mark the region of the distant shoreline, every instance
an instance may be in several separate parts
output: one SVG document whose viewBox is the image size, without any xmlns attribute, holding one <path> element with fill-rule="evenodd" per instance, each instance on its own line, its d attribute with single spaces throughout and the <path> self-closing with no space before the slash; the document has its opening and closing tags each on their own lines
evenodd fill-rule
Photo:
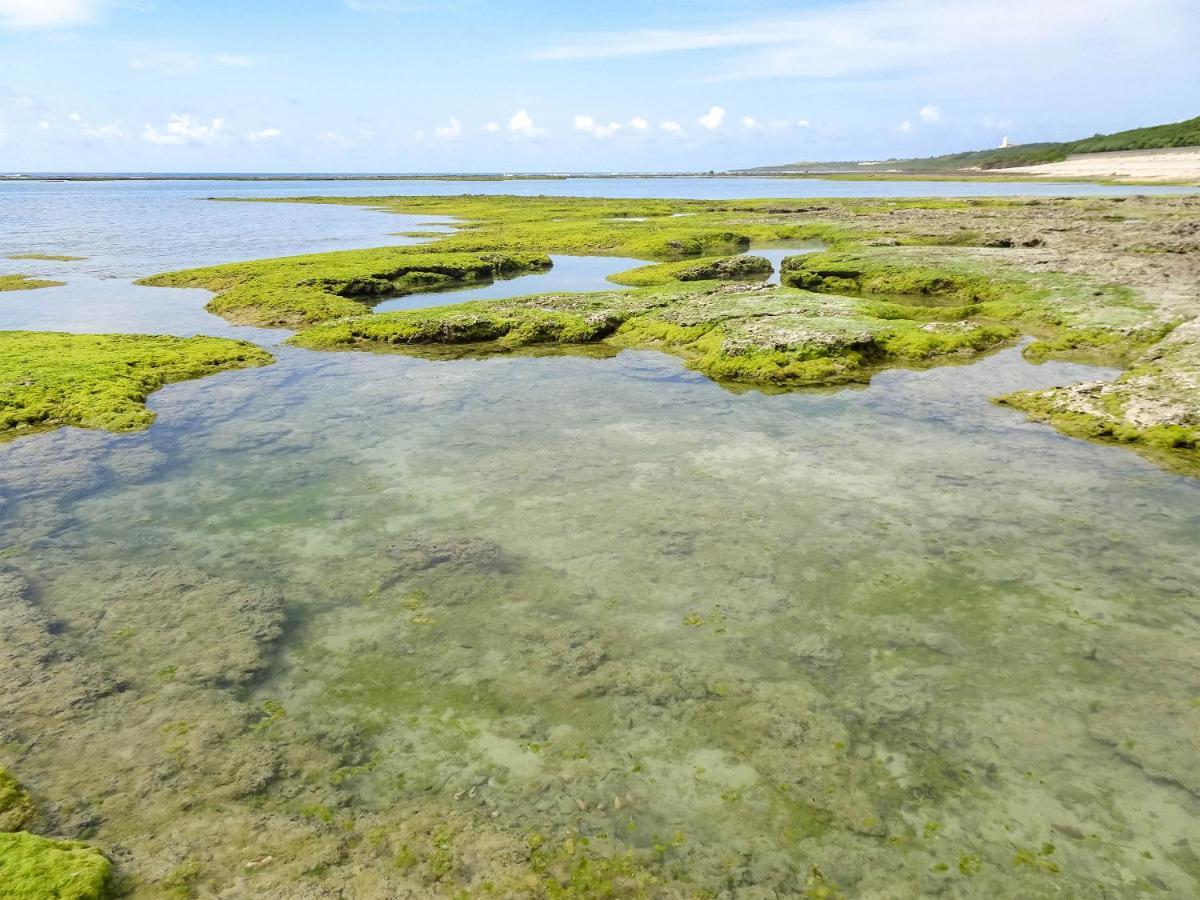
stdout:
<svg viewBox="0 0 1200 900">
<path fill-rule="evenodd" d="M 651 173 L 445 173 L 380 174 L 332 173 L 0 173 L 0 183 L 225 181 L 237 182 L 448 181 L 458 182 L 553 181 L 630 179 L 720 179 L 731 180 L 752 179 L 864 181 L 1039 183 L 1094 183 L 1127 186 L 1159 186 L 1200 187 L 1200 181 L 1188 179 L 1175 181 L 1141 178 L 1088 177 L 1084 175 L 1061 175 L 1054 177 L 1050 172 L 1038 173 L 1015 169 L 1010 174 L 1002 170 L 929 173 L 911 172 L 781 171 L 675 172 Z"/>
</svg>

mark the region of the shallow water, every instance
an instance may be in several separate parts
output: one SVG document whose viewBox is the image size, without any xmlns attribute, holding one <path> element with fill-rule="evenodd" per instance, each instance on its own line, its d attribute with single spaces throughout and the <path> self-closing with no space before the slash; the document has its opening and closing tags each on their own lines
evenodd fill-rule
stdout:
<svg viewBox="0 0 1200 900">
<path fill-rule="evenodd" d="M 120 673 L 141 706 L 103 707 L 55 737 L 33 740 L 36 716 L 18 727 L 16 770 L 51 801 L 98 812 L 95 840 L 132 844 L 158 834 L 164 856 L 190 853 L 240 871 L 250 852 L 231 824 L 242 809 L 316 816 L 310 793 L 348 819 L 400 809 L 457 810 L 506 835 L 586 836 L 598 855 L 629 851 L 661 877 L 736 897 L 794 896 L 828 883 L 854 896 L 1187 896 L 1200 890 L 1200 588 L 1200 483 L 1167 474 L 1125 450 L 1071 440 L 986 400 L 1003 392 L 1105 376 L 1104 370 L 1058 362 L 1033 367 L 1011 348 L 970 365 L 883 373 L 863 388 L 772 395 L 725 390 L 660 352 L 439 361 L 360 353 L 320 354 L 281 345 L 277 365 L 168 386 L 150 399 L 160 418 L 146 433 L 118 436 L 68 429 L 0 446 L 0 546 L 4 565 L 26 578 L 80 658 Z M 202 311 L 205 292 L 139 288 L 91 274 L 66 287 L 2 299 L 3 326 L 281 335 L 226 326 Z M 266 671 L 240 689 L 200 692 L 179 676 L 248 641 L 239 606 L 209 614 L 186 645 L 146 623 L 180 615 L 209 581 L 229 592 L 275 590 L 286 599 L 287 628 L 276 647 L 260 641 Z M 189 768 L 230 763 L 240 774 L 265 747 L 287 759 L 264 795 L 207 805 L 181 801 Z M 170 751 L 167 735 L 219 731 L 233 701 L 270 713 L 247 737 Z M 399 228 L 381 214 L 348 210 L 339 241 Z M 306 250 L 309 207 L 282 240 Z M 287 844 L 271 835 L 253 852 L 287 858 Z M 335 779 L 313 759 L 321 752 L 340 760 Z M 131 726 L 128 709 L 169 709 Z M 104 264 L 141 273 L 146 259 Z"/>
</svg>

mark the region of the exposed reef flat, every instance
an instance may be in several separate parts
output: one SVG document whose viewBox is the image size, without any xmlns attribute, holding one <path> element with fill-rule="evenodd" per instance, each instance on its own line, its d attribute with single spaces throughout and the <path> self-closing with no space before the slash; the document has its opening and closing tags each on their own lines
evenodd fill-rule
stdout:
<svg viewBox="0 0 1200 900">
<path fill-rule="evenodd" d="M 218 293 L 208 308 L 236 322 L 308 326 L 292 342 L 313 349 L 502 351 L 603 343 L 611 347 L 654 347 L 678 354 L 696 369 L 720 381 L 775 388 L 864 381 L 880 368 L 969 358 L 1030 334 L 1036 339 L 1023 351 L 1030 359 L 1073 358 L 1129 367 L 1113 385 L 1084 385 L 1002 399 L 1072 435 L 1120 440 L 1183 470 L 1194 469 L 1200 439 L 1200 392 L 1197 387 L 1198 330 L 1190 323 L 1200 311 L 1200 198 L 671 201 L 536 197 L 463 196 L 453 197 L 305 198 L 302 202 L 364 205 L 402 213 L 457 216 L 461 227 L 424 245 L 241 263 L 156 276 L 144 283 L 209 287 Z M 465 282 L 544 267 L 547 253 L 621 255 L 653 262 L 611 277 L 631 290 L 582 294 L 555 294 L 372 315 L 371 302 L 391 294 L 441 290 Z M 765 269 L 751 257 L 735 256 L 761 243 L 823 241 L 826 252 L 786 260 L 780 286 L 762 284 Z"/>
<path fill-rule="evenodd" d="M 151 335 L 96 335 L 17 331 L 0 333 L 0 440 L 64 425 L 103 429 L 116 432 L 135 431 L 147 427 L 156 416 L 143 405 L 150 394 L 167 383 L 200 377 L 225 370 L 269 364 L 274 358 L 264 350 L 246 342 L 210 337 L 183 338 Z"/>
<path fill-rule="evenodd" d="M 369 313 L 371 303 L 390 296 L 442 290 L 550 268 L 552 262 L 546 254 L 518 252 L 450 253 L 418 252 L 406 247 L 348 251 L 266 260 L 176 272 L 144 279 L 141 284 L 180 287 L 204 287 L 219 293 L 207 308 L 235 323 L 268 326 L 300 326 L 334 318 Z"/>
<path fill-rule="evenodd" d="M 78 261 L 86 260 L 86 257 L 68 255 L 35 253 L 23 253 L 19 254 L 10 254 L 7 259 L 18 260 L 53 261 L 65 262 Z"/>
<path fill-rule="evenodd" d="M 61 286 L 65 282 L 33 278 L 20 274 L 2 274 L 0 278 L 0 292 L 18 291 Z"/>
</svg>

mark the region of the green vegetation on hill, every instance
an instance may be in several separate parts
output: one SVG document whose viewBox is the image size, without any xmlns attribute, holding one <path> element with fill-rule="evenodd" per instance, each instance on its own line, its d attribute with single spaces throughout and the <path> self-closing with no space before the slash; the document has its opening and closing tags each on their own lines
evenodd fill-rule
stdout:
<svg viewBox="0 0 1200 900">
<path fill-rule="evenodd" d="M 1074 141 L 1033 143 L 1004 148 L 961 152 L 933 157 L 889 160 L 884 165 L 888 171 L 919 173 L 945 173 L 968 169 L 994 170 L 1058 162 L 1076 154 L 1172 148 L 1200 146 L 1200 117 L 1180 122 L 1139 128 L 1106 135 L 1098 134 L 1092 137 Z M 782 166 L 773 166 L 747 171 L 782 171 L 790 169 L 820 169 L 821 163 L 796 163 Z M 869 173 L 873 169 L 854 163 L 825 163 L 831 169 L 848 168 L 855 171 Z"/>
<path fill-rule="evenodd" d="M 273 362 L 271 354 L 249 343 L 216 337 L 184 338 L 148 335 L 97 335 L 15 331 L 0 333 L 0 439 L 65 425 L 121 432 L 141 430 L 154 421 L 155 414 L 143 406 L 147 396 L 165 384 L 200 377 L 224 370 L 263 365 Z"/>
</svg>

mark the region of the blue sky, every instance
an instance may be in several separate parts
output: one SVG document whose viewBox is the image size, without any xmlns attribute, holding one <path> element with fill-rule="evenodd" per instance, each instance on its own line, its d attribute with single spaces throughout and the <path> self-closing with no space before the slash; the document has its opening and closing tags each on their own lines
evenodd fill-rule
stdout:
<svg viewBox="0 0 1200 900">
<path fill-rule="evenodd" d="M 717 169 L 808 159 L 877 159 L 994 146 L 1006 135 L 1016 142 L 1068 138 L 1200 115 L 1200 4 L 1195 0 L 742 0 L 608 0 L 602 3 L 462 0 L 207 0 L 0 0 L 0 171 L 661 171 Z"/>
</svg>

